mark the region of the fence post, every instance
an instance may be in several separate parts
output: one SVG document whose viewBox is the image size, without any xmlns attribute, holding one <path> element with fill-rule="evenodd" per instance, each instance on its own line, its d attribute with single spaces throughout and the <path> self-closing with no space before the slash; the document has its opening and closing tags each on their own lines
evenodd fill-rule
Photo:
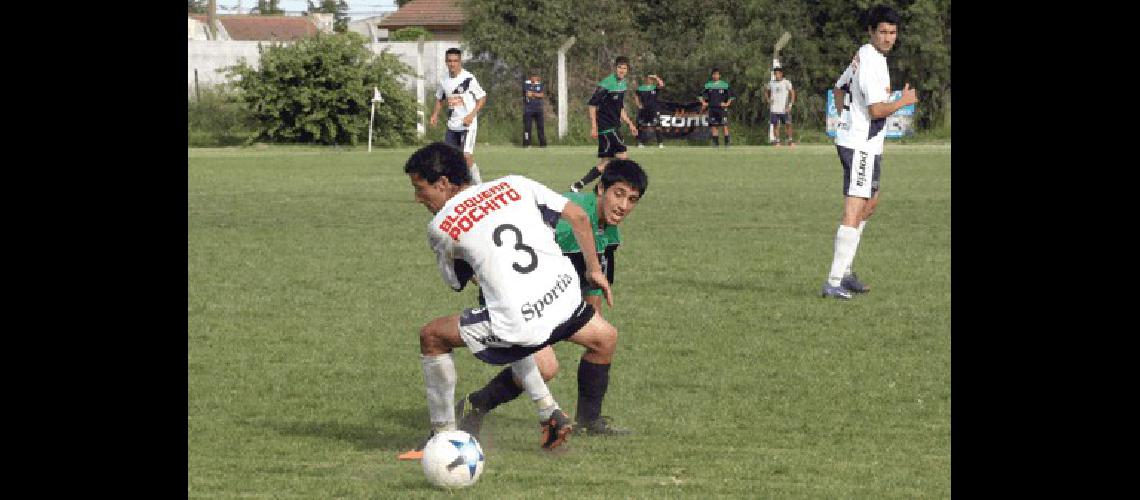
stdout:
<svg viewBox="0 0 1140 500">
<path fill-rule="evenodd" d="M 198 76 L 198 69 L 196 68 L 195 67 L 194 74 L 195 92 L 196 96 L 196 100 L 200 103 L 200 96 Z"/>
<path fill-rule="evenodd" d="M 568 105 L 567 100 L 567 82 L 565 64 L 565 56 L 566 52 L 576 41 L 576 37 L 572 36 L 561 45 L 557 52 L 558 74 L 558 136 L 561 141 L 567 134 L 568 129 L 567 110 Z"/>
</svg>

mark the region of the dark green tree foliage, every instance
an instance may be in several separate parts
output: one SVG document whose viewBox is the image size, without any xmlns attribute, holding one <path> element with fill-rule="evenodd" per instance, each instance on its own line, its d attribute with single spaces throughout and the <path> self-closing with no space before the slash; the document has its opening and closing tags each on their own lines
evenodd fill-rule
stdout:
<svg viewBox="0 0 1140 500">
<path fill-rule="evenodd" d="M 358 34 L 350 32 L 345 34 L 323 35 L 301 40 L 291 45 L 272 45 L 262 49 L 259 69 L 253 69 L 244 61 L 226 69 L 229 76 L 240 78 L 235 84 L 242 99 L 258 123 L 258 133 L 250 139 L 287 143 L 352 144 L 367 140 L 371 97 L 374 84 L 380 89 L 385 101 L 376 105 L 374 143 L 383 146 L 411 144 L 416 141 L 415 120 L 417 106 L 414 98 L 397 79 L 402 75 L 411 75 L 411 69 L 389 53 L 374 54 L 365 47 L 365 40 Z"/>
<path fill-rule="evenodd" d="M 278 6 L 280 0 L 258 0 L 257 11 L 259 15 L 283 15 L 285 11 Z"/>
<path fill-rule="evenodd" d="M 188 0 L 188 13 L 195 14 L 203 14 L 207 13 L 207 6 L 205 0 Z"/>
<path fill-rule="evenodd" d="M 868 36 L 862 16 L 875 2 L 867 0 L 699 0 L 684 3 L 664 0 L 603 0 L 579 3 L 550 0 L 465 0 L 467 20 L 463 38 L 474 52 L 499 63 L 493 72 L 490 64 L 470 66 L 484 82 L 497 106 L 505 101 L 513 108 L 519 82 L 527 68 L 537 67 L 554 87 L 556 48 L 570 35 L 578 40 L 567 55 L 572 113 L 584 112 L 583 102 L 596 82 L 609 73 L 616 55 L 630 56 L 633 77 L 656 72 L 668 83 L 661 98 L 676 101 L 694 101 L 714 65 L 739 95 L 730 113 L 735 123 L 762 124 L 768 119 L 767 104 L 761 100 L 769 78 L 773 46 L 784 30 L 793 34 L 790 43 L 781 50 L 780 60 L 798 93 L 792 116 L 797 125 L 823 128 L 827 92 Z M 884 2 L 895 7 L 902 18 L 900 42 L 888 59 L 894 88 L 901 89 L 906 81 L 919 90 L 917 125 L 922 129 L 939 125 L 949 104 L 950 78 L 950 0 L 898 0 Z M 483 65 L 488 73 L 479 73 Z"/>
<path fill-rule="evenodd" d="M 309 13 L 321 13 L 334 14 L 334 31 L 338 33 L 342 33 L 346 32 L 350 18 L 348 14 L 348 6 L 346 0 L 321 0 L 315 5 L 311 0 L 307 0 Z"/>
<path fill-rule="evenodd" d="M 431 34 L 426 28 L 418 26 L 411 26 L 396 30 L 390 33 L 389 40 L 392 41 L 427 41 L 432 40 Z"/>
</svg>

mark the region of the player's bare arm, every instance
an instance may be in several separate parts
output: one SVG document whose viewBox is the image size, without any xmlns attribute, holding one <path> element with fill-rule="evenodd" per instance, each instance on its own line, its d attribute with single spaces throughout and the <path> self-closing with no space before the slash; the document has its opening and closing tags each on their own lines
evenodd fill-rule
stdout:
<svg viewBox="0 0 1140 500">
<path fill-rule="evenodd" d="M 791 110 L 792 106 L 795 102 L 796 98 L 796 93 L 794 89 L 790 89 L 789 92 L 789 101 L 786 109 L 789 111 Z"/>
<path fill-rule="evenodd" d="M 443 100 L 437 100 L 435 104 L 434 109 L 432 113 L 429 121 L 429 125 L 433 127 L 437 125 L 438 119 L 438 115 L 442 107 Z"/>
<path fill-rule="evenodd" d="M 588 107 L 588 112 L 591 129 L 590 136 L 595 139 L 598 137 L 597 118 L 597 107 L 592 105 Z"/>
<path fill-rule="evenodd" d="M 915 89 L 911 88 L 907 82 L 902 92 L 902 96 L 899 100 L 892 102 L 888 102 L 872 103 L 869 107 L 869 113 L 873 119 L 881 119 L 889 116 L 905 106 L 917 103 L 917 99 Z"/>
<path fill-rule="evenodd" d="M 465 116 L 463 122 L 465 126 L 470 126 L 472 122 L 479 113 L 486 102 L 487 98 L 485 95 L 484 97 L 478 100 L 476 104 L 475 108 L 472 112 Z"/>
<path fill-rule="evenodd" d="M 638 132 L 635 124 L 628 116 L 623 106 L 620 115 L 620 119 L 626 123 L 632 135 L 636 136 Z"/>
<path fill-rule="evenodd" d="M 567 203 L 562 211 L 561 218 L 568 221 L 579 246 L 579 248 L 584 249 L 581 253 L 586 265 L 585 277 L 593 284 L 602 289 L 608 305 L 613 307 L 612 291 L 595 252 L 584 250 L 596 248 L 592 228 L 587 213 L 574 203 Z"/>
</svg>

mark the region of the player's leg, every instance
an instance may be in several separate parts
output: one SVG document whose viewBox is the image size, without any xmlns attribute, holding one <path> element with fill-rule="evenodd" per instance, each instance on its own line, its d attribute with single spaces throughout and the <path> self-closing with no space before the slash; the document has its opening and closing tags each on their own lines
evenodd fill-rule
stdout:
<svg viewBox="0 0 1140 500">
<path fill-rule="evenodd" d="M 846 300 L 852 297 L 851 293 L 840 285 L 844 274 L 854 258 L 860 239 L 858 228 L 865 204 L 872 194 L 871 181 L 865 174 L 869 155 L 865 152 L 858 151 L 838 145 L 837 150 L 844 173 L 843 191 L 845 196 L 842 218 L 834 240 L 833 258 L 827 280 L 821 293 L 823 297 L 832 297 Z"/>
<path fill-rule="evenodd" d="M 510 367 L 506 367 L 481 388 L 467 395 L 456 403 L 455 414 L 459 417 L 458 428 L 477 437 L 481 429 L 483 418 L 494 409 L 501 405 L 516 399 L 523 391 L 520 381 L 516 380 Z M 553 380 L 559 370 L 559 365 L 552 347 L 547 345 L 533 355 L 543 381 Z"/>
<path fill-rule="evenodd" d="M 465 345 L 459 334 L 460 315 L 452 315 L 434 319 L 420 329 L 421 364 L 424 377 L 431 432 L 429 436 L 439 432 L 456 429 L 455 414 L 452 405 L 457 377 L 451 353 L 453 348 Z M 423 445 L 427 442 L 426 438 L 420 445 L 413 449 L 398 455 L 398 460 L 419 460 L 422 456 Z"/>
<path fill-rule="evenodd" d="M 605 166 L 617 153 L 626 151 L 625 145 L 620 143 L 615 130 L 602 133 L 598 135 L 598 153 L 599 163 L 590 170 L 580 180 L 573 183 L 570 188 L 573 192 L 578 192 L 591 182 L 598 178 L 604 170 Z"/>
<path fill-rule="evenodd" d="M 603 400 L 608 390 L 610 369 L 617 343 L 617 329 L 602 317 L 600 313 L 596 313 L 587 324 L 569 338 L 570 341 L 585 347 L 586 351 L 580 359 L 578 370 L 578 381 L 579 391 L 577 411 L 575 419 L 586 435 L 615 435 L 628 434 L 630 430 L 613 427 L 609 424 L 609 420 L 601 415 Z"/>
<path fill-rule="evenodd" d="M 463 151 L 465 160 L 469 169 L 473 184 L 478 184 L 482 183 L 479 169 L 473 158 L 473 150 L 475 145 L 477 129 L 474 125 L 464 132 L 463 141 Z"/>
<path fill-rule="evenodd" d="M 709 114 L 709 120 L 711 140 L 711 145 L 714 146 L 719 147 L 718 127 L 720 123 L 719 117 L 710 109 Z"/>
<path fill-rule="evenodd" d="M 723 128 L 724 144 L 726 148 L 730 146 L 730 140 L 729 127 L 727 123 L 727 116 Z"/>
<path fill-rule="evenodd" d="M 535 119 L 537 130 L 537 134 L 540 147 L 546 147 L 547 145 L 544 128 L 544 115 L 542 111 L 535 113 Z"/>
<path fill-rule="evenodd" d="M 790 114 L 788 114 L 786 120 L 787 118 L 786 127 L 786 140 L 789 146 L 794 146 L 793 133 L 793 126 Z"/>
<path fill-rule="evenodd" d="M 532 114 L 528 111 L 524 111 L 523 118 L 523 147 L 530 147 L 530 134 L 531 128 Z"/>
<path fill-rule="evenodd" d="M 874 213 L 879 202 L 879 198 L 881 191 L 879 188 L 879 180 L 881 172 L 881 155 L 877 155 L 876 158 L 872 184 L 872 196 L 864 205 L 859 215 L 857 230 L 860 242 L 868 220 Z M 853 257 L 852 262 L 848 264 L 841 281 L 841 286 L 847 290 L 856 293 L 865 293 L 870 291 L 870 287 L 864 283 L 860 281 L 853 268 Z"/>
<path fill-rule="evenodd" d="M 780 113 L 770 112 L 770 125 L 772 129 L 774 140 L 773 145 L 778 147 L 780 144 L 780 129 L 779 125 L 780 121 Z"/>
</svg>

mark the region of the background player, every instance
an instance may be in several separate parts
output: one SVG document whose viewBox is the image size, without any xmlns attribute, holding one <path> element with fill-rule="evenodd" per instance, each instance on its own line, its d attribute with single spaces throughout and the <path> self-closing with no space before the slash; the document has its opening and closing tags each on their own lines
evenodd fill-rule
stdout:
<svg viewBox="0 0 1140 500">
<path fill-rule="evenodd" d="M 793 127 L 790 112 L 796 98 L 795 91 L 791 82 L 784 78 L 784 70 L 780 67 L 775 67 L 773 71 L 775 79 L 768 84 L 764 92 L 765 100 L 769 102 L 770 110 L 770 123 L 774 130 L 775 146 L 780 146 L 780 124 L 786 124 L 786 141 L 789 147 L 794 147 L 793 136 Z"/>
<path fill-rule="evenodd" d="M 438 115 L 445 99 L 448 105 L 448 129 L 445 134 L 445 142 L 462 151 L 473 182 L 478 185 L 482 180 L 473 156 L 477 130 L 477 117 L 486 102 L 486 93 L 475 77 L 461 67 L 461 50 L 457 48 L 449 48 L 444 55 L 449 74 L 442 77 L 436 93 L 437 100 L 429 122 L 431 127 L 437 125 Z"/>
<path fill-rule="evenodd" d="M 702 111 L 707 108 L 708 112 L 708 121 L 710 128 L 712 142 L 714 146 L 719 146 L 717 131 L 718 126 L 722 127 L 725 141 L 724 146 L 728 148 L 730 139 L 727 115 L 727 111 L 735 96 L 728 83 L 721 79 L 719 68 L 713 68 L 711 72 L 711 79 L 705 83 L 704 88 L 698 99 L 702 104 Z"/>
<path fill-rule="evenodd" d="M 638 108 L 637 121 L 641 134 L 637 134 L 638 148 L 644 148 L 642 136 L 647 136 L 651 133 L 655 136 L 658 147 L 663 148 L 662 138 L 656 131 L 659 114 L 657 103 L 658 91 L 665 86 L 663 80 L 656 75 L 646 75 L 644 79 L 644 84 L 640 85 L 634 95 L 635 102 Z"/>
<path fill-rule="evenodd" d="M 615 157 L 621 159 L 628 159 L 627 149 L 619 135 L 619 121 L 626 123 L 632 135 L 636 137 L 638 132 L 636 126 L 626 113 L 624 104 L 627 86 L 625 78 L 629 70 L 629 58 L 619 55 L 615 60 L 615 68 L 613 72 L 598 83 L 588 103 L 588 113 L 591 126 L 591 137 L 597 138 L 599 163 L 594 167 L 580 180 L 571 185 L 571 191 L 576 192 L 600 176 L 608 162 Z"/>
</svg>

